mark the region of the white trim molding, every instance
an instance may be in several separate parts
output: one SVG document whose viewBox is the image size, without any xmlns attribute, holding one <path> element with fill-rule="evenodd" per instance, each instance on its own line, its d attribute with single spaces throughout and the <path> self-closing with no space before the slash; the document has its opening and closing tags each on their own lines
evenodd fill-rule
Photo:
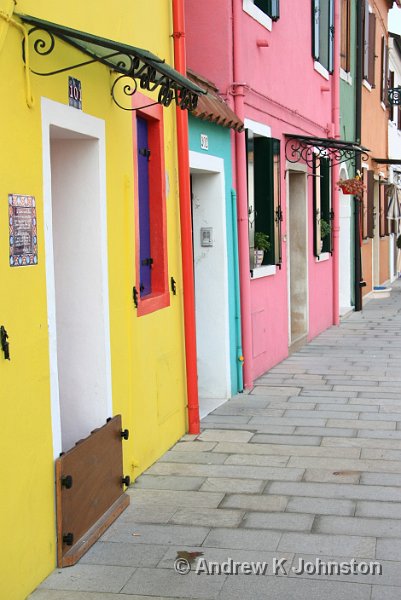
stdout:
<svg viewBox="0 0 401 600">
<path fill-rule="evenodd" d="M 256 21 L 270 31 L 272 30 L 272 19 L 255 5 L 253 0 L 243 0 L 243 11 L 253 18 Z"/>
<path fill-rule="evenodd" d="M 104 121 L 65 105 L 42 97 L 41 102 L 42 128 L 43 193 L 46 282 L 46 288 L 48 312 L 50 376 L 51 409 L 53 444 L 53 454 L 56 459 L 62 450 L 61 425 L 61 415 L 59 397 L 58 368 L 57 359 L 57 336 L 56 313 L 54 259 L 53 248 L 52 201 L 52 188 L 50 144 L 50 127 L 54 126 L 97 140 L 99 147 L 99 192 L 101 235 L 101 254 L 99 258 L 101 262 L 103 307 L 103 318 L 105 336 L 106 382 L 106 396 L 105 400 L 108 414 L 112 416 L 112 392 L 109 307 L 107 231 L 106 178 L 106 158 L 105 125 Z"/>
<path fill-rule="evenodd" d="M 244 120 L 244 125 L 245 129 L 249 129 L 255 134 L 259 136 L 270 138 L 272 137 L 272 132 L 271 127 L 262 123 L 246 118 Z"/>
<path fill-rule="evenodd" d="M 314 68 L 316 72 L 317 72 L 328 81 L 330 80 L 330 74 L 328 70 L 319 62 L 315 60 L 314 63 Z"/>
<path fill-rule="evenodd" d="M 269 276 L 275 275 L 277 270 L 276 265 L 262 265 L 264 266 L 257 267 L 250 271 L 251 277 L 251 279 L 256 279 Z"/>
</svg>

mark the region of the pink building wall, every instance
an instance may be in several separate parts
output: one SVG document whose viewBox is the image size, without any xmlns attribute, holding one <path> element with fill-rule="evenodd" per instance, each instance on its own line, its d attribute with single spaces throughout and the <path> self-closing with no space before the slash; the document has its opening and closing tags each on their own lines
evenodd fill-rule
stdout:
<svg viewBox="0 0 401 600">
<path fill-rule="evenodd" d="M 275 274 L 250 281 L 241 281 L 242 286 L 250 285 L 250 300 L 252 348 L 251 366 L 252 380 L 288 356 L 288 297 L 286 233 L 286 186 L 285 133 L 323 137 L 334 137 L 335 129 L 332 120 L 332 89 L 334 73 L 327 79 L 315 69 L 312 54 L 312 31 L 311 2 L 281 2 L 280 20 L 272 23 L 271 32 L 242 10 L 244 0 L 186 0 L 186 11 L 188 67 L 214 82 L 229 103 L 234 107 L 233 83 L 244 83 L 244 117 L 271 126 L 271 136 L 281 140 L 281 200 L 283 213 L 282 234 L 282 266 Z M 312 177 L 308 176 L 308 307 L 309 317 L 308 340 L 314 337 L 334 323 L 333 306 L 333 257 L 318 262 L 313 253 L 313 212 Z M 233 4 L 241 21 L 239 26 L 240 62 L 243 72 L 241 81 L 233 82 Z M 238 143 L 244 143 L 244 134 L 236 134 Z M 268 42 L 268 47 L 258 47 L 257 41 Z M 239 202 L 246 202 L 246 198 L 239 197 Z M 235 179 L 234 186 L 240 183 Z M 243 168 L 246 176 L 246 164 Z"/>
</svg>

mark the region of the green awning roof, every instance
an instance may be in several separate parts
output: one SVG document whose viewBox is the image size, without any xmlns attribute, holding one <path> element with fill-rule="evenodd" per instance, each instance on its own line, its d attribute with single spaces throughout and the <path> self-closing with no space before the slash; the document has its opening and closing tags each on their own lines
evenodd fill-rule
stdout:
<svg viewBox="0 0 401 600">
<path fill-rule="evenodd" d="M 169 65 L 165 61 L 154 54 L 146 50 L 77 30 L 24 14 L 17 14 L 22 21 L 32 26 L 28 35 L 40 36 L 40 32 L 47 32 L 50 40 L 41 40 L 36 37 L 33 47 L 37 54 L 41 56 L 46 56 L 52 52 L 55 44 L 54 36 L 78 49 L 91 58 L 91 60 L 79 64 L 61 68 L 51 72 L 33 72 L 39 75 L 51 75 L 89 64 L 93 62 L 100 62 L 123 76 L 127 76 L 140 82 L 140 87 L 149 91 L 153 91 L 160 86 L 158 101 L 167 107 L 173 99 L 183 108 L 193 110 L 196 106 L 198 95 L 207 93 Z"/>
</svg>

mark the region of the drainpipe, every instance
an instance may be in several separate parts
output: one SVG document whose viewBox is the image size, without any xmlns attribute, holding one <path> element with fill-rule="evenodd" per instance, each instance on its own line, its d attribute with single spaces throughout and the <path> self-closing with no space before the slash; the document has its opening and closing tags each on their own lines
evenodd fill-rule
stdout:
<svg viewBox="0 0 401 600">
<path fill-rule="evenodd" d="M 251 299 L 250 278 L 248 220 L 247 186 L 246 165 L 246 156 L 244 134 L 235 133 L 235 164 L 237 188 L 237 204 L 239 259 L 240 289 L 241 308 L 242 342 L 244 358 L 244 365 L 243 372 L 245 388 L 253 388 L 252 361 Z M 242 4 L 239 0 L 232 0 L 233 44 L 233 81 L 234 111 L 240 119 L 244 121 L 245 113 L 244 105 L 245 93 L 243 79 L 244 74 L 241 41 L 242 32 L 241 28 Z"/>
<path fill-rule="evenodd" d="M 334 214 L 332 226 L 333 226 L 333 269 L 332 273 L 333 277 L 333 325 L 339 325 L 339 253 L 340 249 L 339 238 L 340 227 L 339 226 L 339 194 L 337 188 L 336 182 L 339 178 L 339 165 L 332 166 L 332 188 L 333 210 Z M 339 2 L 335 2 L 334 27 L 334 51 L 332 89 L 332 120 L 334 137 L 339 139 L 340 135 L 339 129 L 340 119 L 340 88 L 339 84 L 340 62 L 340 23 Z"/>
<path fill-rule="evenodd" d="M 179 197 L 182 259 L 185 349 L 187 384 L 188 414 L 188 425 L 190 434 L 198 434 L 200 430 L 197 371 L 196 331 L 194 283 L 192 232 L 189 154 L 188 117 L 187 112 L 177 106 L 176 111 L 179 184 Z M 175 68 L 186 77 L 185 19 L 184 12 L 184 0 L 172 0 L 173 16 L 173 29 Z"/>
<path fill-rule="evenodd" d="M 236 344 L 236 358 L 237 388 L 239 392 L 243 392 L 243 354 L 241 342 L 241 327 L 240 304 L 240 285 L 239 276 L 238 253 L 237 222 L 237 196 L 236 192 L 233 188 L 231 191 L 232 213 L 232 218 L 234 262 L 234 278 L 235 300 L 235 322 Z"/>
<path fill-rule="evenodd" d="M 356 61 L 355 94 L 355 139 L 358 144 L 361 144 L 362 95 L 362 72 L 363 50 L 362 17 L 362 4 L 361 0 L 357 0 L 356 5 Z M 358 197 L 354 197 L 354 273 L 354 283 L 355 311 L 362 311 L 362 285 L 363 281 L 361 251 L 361 202 Z M 358 154 L 355 161 L 355 169 L 361 171 L 361 156 Z"/>
</svg>

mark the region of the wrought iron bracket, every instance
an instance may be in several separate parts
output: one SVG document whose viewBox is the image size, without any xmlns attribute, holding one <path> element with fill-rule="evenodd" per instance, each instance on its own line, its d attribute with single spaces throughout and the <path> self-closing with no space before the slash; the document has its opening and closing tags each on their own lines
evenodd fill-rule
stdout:
<svg viewBox="0 0 401 600">
<path fill-rule="evenodd" d="M 151 106 L 158 103 L 165 107 L 169 107 L 173 102 L 181 109 L 191 111 L 196 108 L 198 100 L 198 94 L 206 92 L 195 86 L 156 56 L 149 58 L 145 51 L 128 46 L 105 40 L 80 32 L 70 30 L 66 33 L 60 27 L 50 24 L 46 26 L 37 24 L 33 17 L 21 17 L 32 25 L 22 41 L 22 52 L 23 60 L 27 70 L 36 75 L 46 77 L 62 73 L 97 63 L 105 64 L 115 76 L 111 84 L 111 95 L 114 102 L 119 108 L 128 111 L 134 111 L 144 107 L 132 107 L 131 98 L 139 89 L 151 92 L 158 92 L 156 101 L 146 106 Z M 53 53 L 60 42 L 68 44 L 89 57 L 85 60 L 62 66 L 56 69 L 43 69 L 33 68 L 29 63 L 29 53 L 43 59 L 49 56 Z M 93 43 L 93 39 L 99 40 L 99 46 L 102 51 L 91 50 L 89 45 L 84 47 L 84 42 Z"/>
<path fill-rule="evenodd" d="M 311 169 L 315 163 L 319 164 L 321 158 L 330 159 L 330 167 L 347 161 L 351 161 L 355 162 L 356 156 L 360 155 L 363 160 L 368 160 L 368 149 L 353 142 L 330 138 L 322 138 L 285 134 L 287 138 L 285 146 L 285 156 L 287 161 L 291 163 L 305 162 Z"/>
</svg>

